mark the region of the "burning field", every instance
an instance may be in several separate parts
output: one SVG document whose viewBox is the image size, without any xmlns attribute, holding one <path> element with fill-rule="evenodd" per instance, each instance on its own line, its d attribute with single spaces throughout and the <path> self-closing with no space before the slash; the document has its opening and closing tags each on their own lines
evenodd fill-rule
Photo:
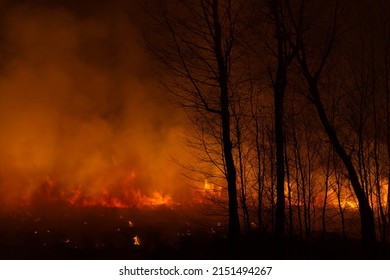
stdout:
<svg viewBox="0 0 390 280">
<path fill-rule="evenodd" d="M 146 195 L 124 183 L 117 188 L 113 187 L 106 191 L 89 194 L 83 193 L 80 189 L 76 189 L 72 192 L 66 192 L 52 180 L 46 178 L 45 182 L 30 196 L 25 196 L 18 204 L 3 210 L 0 215 L 0 244 L 1 250 L 0 259 L 184 259 L 226 258 L 232 255 L 227 255 L 226 220 L 222 217 L 215 218 L 204 215 L 203 202 L 199 198 L 197 204 L 184 206 L 174 200 L 170 195 L 166 195 L 156 192 Z"/>
<path fill-rule="evenodd" d="M 160 0 L 150 1 L 0 0 L 0 258 L 104 259 L 109 258 L 144 259 L 155 258 L 340 258 L 340 251 L 346 257 L 388 257 L 390 234 L 390 53 L 388 38 L 390 27 L 387 14 L 379 16 L 389 4 L 383 0 L 376 6 L 368 1 L 341 1 L 346 8 L 340 9 L 339 1 L 309 1 L 308 5 L 294 1 L 220 1 L 216 0 L 188 1 Z M 379 15 L 365 18 L 371 23 L 363 26 L 359 9 L 365 12 L 369 6 Z M 342 36 L 346 27 L 355 29 Z"/>
<path fill-rule="evenodd" d="M 82 258 L 84 253 L 90 258 L 118 257 L 141 258 L 162 251 L 180 236 L 187 234 L 187 220 L 177 210 L 188 195 L 172 159 L 175 154 L 186 155 L 177 140 L 180 128 L 180 116 L 166 99 L 152 77 L 152 65 L 138 43 L 131 16 L 120 11 L 125 3 L 93 3 L 92 7 L 77 4 L 78 1 L 58 1 L 57 5 L 42 1 L 21 1 L 17 3 L 2 1 L 1 33 L 0 120 L 0 234 L 1 258 Z"/>
<path fill-rule="evenodd" d="M 202 229 L 184 214 L 174 210 L 163 207 L 136 209 L 95 206 L 88 207 L 72 206 L 57 203 L 56 205 L 47 205 L 36 208 L 28 208 L 22 207 L 15 211 L 2 213 L 0 220 L 2 224 L 2 229 L 0 233 L 1 259 L 157 259 L 196 258 L 208 258 L 200 248 L 194 250 L 195 239 L 210 238 L 212 234 Z"/>
</svg>

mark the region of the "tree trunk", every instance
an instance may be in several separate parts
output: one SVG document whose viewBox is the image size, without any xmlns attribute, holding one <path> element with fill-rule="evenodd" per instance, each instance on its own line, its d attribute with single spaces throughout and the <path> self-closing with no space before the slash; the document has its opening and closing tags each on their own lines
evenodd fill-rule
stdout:
<svg viewBox="0 0 390 280">
<path fill-rule="evenodd" d="M 231 136 L 231 131 L 229 103 L 228 76 L 228 64 L 226 63 L 222 49 L 222 33 L 218 10 L 219 10 L 218 0 L 213 0 L 213 20 L 215 31 L 214 38 L 216 59 L 218 64 L 220 92 L 220 105 L 221 111 L 222 133 L 222 139 L 224 160 L 226 167 L 226 175 L 228 187 L 229 222 L 228 234 L 230 241 L 236 241 L 241 235 L 238 211 L 237 192 L 236 185 L 237 173 L 233 158 Z"/>
<path fill-rule="evenodd" d="M 283 31 L 279 16 L 277 16 L 279 7 L 275 7 L 274 13 L 276 18 L 276 32 L 278 48 L 278 63 L 277 74 L 274 86 L 274 93 L 275 133 L 276 155 L 276 172 L 277 176 L 276 189 L 277 196 L 276 209 L 276 237 L 278 245 L 278 253 L 282 255 L 284 237 L 285 215 L 285 195 L 284 180 L 285 174 L 284 151 L 284 128 L 283 124 L 284 112 L 284 101 L 285 89 L 287 82 L 287 66 L 285 63 L 284 44 Z"/>
<path fill-rule="evenodd" d="M 292 201 L 292 197 L 291 193 L 292 191 L 291 187 L 290 174 L 289 161 L 287 153 L 287 149 L 286 142 L 285 140 L 285 155 L 286 175 L 287 183 L 288 197 L 288 201 L 289 225 L 289 234 L 290 240 L 292 243 L 293 237 L 293 214 Z"/>
<path fill-rule="evenodd" d="M 330 165 L 332 149 L 333 148 L 329 147 L 329 152 L 327 158 L 326 170 L 325 175 L 325 189 L 323 205 L 322 210 L 322 239 L 324 239 L 326 235 L 326 212 L 328 197 L 329 186 L 330 170 Z"/>
<path fill-rule="evenodd" d="M 275 132 L 276 154 L 276 172 L 277 176 L 276 189 L 276 194 L 277 198 L 276 205 L 276 236 L 278 244 L 282 245 L 284 237 L 285 211 L 284 179 L 285 175 L 284 152 L 283 119 L 283 104 L 285 84 L 286 84 L 285 77 L 285 73 L 278 73 L 278 78 L 275 87 L 274 99 L 275 105 Z"/>
<path fill-rule="evenodd" d="M 263 211 L 263 196 L 265 176 L 264 168 L 265 170 L 265 165 L 264 163 L 262 168 L 261 153 L 261 152 L 259 132 L 259 124 L 256 116 L 254 116 L 255 120 L 255 132 L 256 150 L 257 168 L 257 172 L 256 177 L 257 175 L 258 193 L 258 207 L 257 211 L 258 217 L 258 228 L 260 233 L 263 229 L 263 217 L 262 219 L 263 214 L 262 209 Z M 264 134 L 262 134 L 262 143 L 264 143 Z M 263 155 L 263 161 L 265 161 L 265 155 Z"/>
<path fill-rule="evenodd" d="M 320 98 L 316 79 L 312 79 L 309 83 L 310 94 L 324 129 L 335 150 L 342 161 L 347 171 L 353 189 L 358 201 L 361 221 L 361 237 L 366 254 L 373 255 L 375 251 L 376 243 L 375 224 L 374 215 L 369 203 L 368 199 L 360 183 L 354 166 L 351 159 L 346 152 L 339 140 L 333 127 L 330 123 L 326 115 L 324 107 Z"/>
<path fill-rule="evenodd" d="M 238 153 L 239 175 L 241 191 L 241 205 L 243 217 L 243 222 L 245 231 L 248 232 L 251 230 L 250 223 L 250 219 L 249 212 L 247 204 L 247 197 L 246 186 L 245 173 L 243 160 L 241 136 L 241 130 L 239 117 L 235 111 L 233 111 L 236 123 L 236 137 L 237 145 L 236 143 Z"/>
</svg>

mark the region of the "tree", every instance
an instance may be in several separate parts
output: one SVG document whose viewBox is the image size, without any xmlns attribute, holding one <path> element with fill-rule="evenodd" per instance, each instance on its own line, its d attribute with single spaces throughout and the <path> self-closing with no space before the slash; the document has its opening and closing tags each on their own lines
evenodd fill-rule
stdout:
<svg viewBox="0 0 390 280">
<path fill-rule="evenodd" d="M 315 37 L 308 36 L 296 28 L 298 39 L 297 38 L 298 46 L 297 60 L 303 76 L 306 80 L 309 94 L 308 97 L 315 107 L 324 130 L 330 142 L 346 168 L 352 187 L 358 201 L 361 221 L 361 234 L 363 243 L 368 254 L 372 254 L 376 244 L 374 215 L 370 205 L 369 201 L 359 180 L 358 174 L 351 158 L 339 138 L 334 126 L 330 121 L 327 115 L 324 104 L 321 97 L 321 92 L 319 84 L 325 67 L 335 44 L 337 30 L 340 17 L 340 10 L 339 1 L 336 0 L 333 4 L 333 8 L 327 16 L 325 12 L 321 15 L 325 18 L 317 17 L 318 23 L 306 22 L 305 24 L 317 27 L 316 33 L 317 43 L 313 44 Z M 330 22 L 330 26 L 319 28 L 320 19 Z M 323 35 L 323 38 L 318 38 L 318 34 Z M 295 22 L 293 26 L 298 26 Z M 326 6 L 329 7 L 328 1 Z M 322 7 L 325 8 L 324 3 Z"/>
<path fill-rule="evenodd" d="M 288 28 L 286 23 L 291 15 L 288 11 L 290 7 L 288 1 L 280 0 L 265 0 L 265 8 L 269 11 L 265 14 L 269 16 L 271 24 L 265 28 L 273 29 L 272 39 L 268 38 L 259 38 L 271 52 L 275 59 L 273 65 L 269 65 L 268 69 L 273 89 L 274 113 L 274 136 L 276 151 L 276 208 L 275 231 L 275 236 L 277 240 L 278 248 L 278 253 L 282 255 L 285 227 L 285 170 L 284 115 L 284 103 L 287 80 L 288 70 L 295 56 L 296 50 L 295 45 L 291 45 L 291 35 L 292 29 Z M 262 7 L 260 4 L 259 14 L 261 14 Z M 259 31 L 260 34 L 264 34 L 264 31 Z"/>
<path fill-rule="evenodd" d="M 205 146 L 207 150 L 207 137 L 213 138 L 214 144 L 218 142 L 223 166 L 218 166 L 223 173 L 227 183 L 229 220 L 228 233 L 230 240 L 237 240 L 241 234 L 238 211 L 237 192 L 237 164 L 234 159 L 232 137 L 232 108 L 233 92 L 230 85 L 239 83 L 234 80 L 235 67 L 238 61 L 239 52 L 237 46 L 239 30 L 239 19 L 242 8 L 242 1 L 229 0 L 225 1 L 212 0 L 174 1 L 168 0 L 164 1 L 155 1 L 151 4 L 146 4 L 146 9 L 152 20 L 152 24 L 149 23 L 150 29 L 144 31 L 146 43 L 151 52 L 165 67 L 161 73 L 163 83 L 172 94 L 174 99 L 181 107 L 185 109 L 192 123 L 200 129 L 202 135 L 207 134 Z M 209 160 L 215 163 L 219 161 Z"/>
</svg>

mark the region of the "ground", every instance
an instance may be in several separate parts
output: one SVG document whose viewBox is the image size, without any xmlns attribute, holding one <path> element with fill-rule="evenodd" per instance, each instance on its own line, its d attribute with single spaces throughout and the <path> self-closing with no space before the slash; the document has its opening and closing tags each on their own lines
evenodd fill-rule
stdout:
<svg viewBox="0 0 390 280">
<path fill-rule="evenodd" d="M 0 259 L 161 259 L 318 259 L 369 259 L 364 254 L 359 240 L 345 239 L 340 234 L 315 235 L 308 241 L 302 241 L 298 236 L 286 237 L 284 254 L 280 257 L 275 253 L 276 243 L 270 234 L 260 233 L 255 230 L 243 236 L 236 245 L 232 246 L 225 234 L 227 228 L 221 223 L 215 222 L 212 228 L 208 222 L 192 215 L 190 211 L 163 208 L 153 209 L 126 209 L 95 207 L 72 207 L 60 204 L 35 207 L 21 207 L 16 210 L 2 212 L 0 232 Z M 371 258 L 378 259 L 390 259 L 390 246 L 378 243 L 378 254 Z"/>
</svg>

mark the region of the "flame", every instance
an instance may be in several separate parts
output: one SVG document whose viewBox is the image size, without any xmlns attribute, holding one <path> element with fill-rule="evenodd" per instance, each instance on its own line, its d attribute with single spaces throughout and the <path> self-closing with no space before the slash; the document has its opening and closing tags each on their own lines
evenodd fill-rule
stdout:
<svg viewBox="0 0 390 280">
<path fill-rule="evenodd" d="M 204 186 L 204 190 L 206 191 L 213 190 L 214 188 L 214 184 L 210 183 L 209 183 L 207 179 L 205 179 Z"/>
<path fill-rule="evenodd" d="M 141 241 L 139 237 L 137 236 L 136 235 L 133 239 L 134 243 L 132 243 L 136 246 L 137 246 L 141 245 Z"/>
<path fill-rule="evenodd" d="M 212 183 L 209 183 L 207 179 L 205 179 L 204 187 L 203 188 L 203 192 L 206 193 L 211 194 L 218 197 L 221 197 L 222 191 L 222 187 L 220 186 L 218 186 Z"/>
<path fill-rule="evenodd" d="M 76 190 L 71 198 L 66 201 L 71 205 L 88 207 L 89 206 L 100 206 L 114 208 L 131 208 L 158 207 L 162 206 L 171 207 L 175 205 L 171 196 L 167 194 L 163 194 L 157 191 L 153 192 L 150 196 L 142 193 L 138 190 L 129 189 L 121 194 L 121 196 L 115 196 L 111 194 L 108 190 L 103 190 L 101 193 L 93 195 L 92 197 L 83 197 L 80 191 Z"/>
<path fill-rule="evenodd" d="M 162 194 L 161 193 L 156 191 L 149 197 L 145 197 L 143 200 L 143 204 L 150 206 L 171 205 L 173 205 L 173 201 L 171 196 Z"/>
<path fill-rule="evenodd" d="M 40 203 L 65 203 L 74 206 L 80 206 L 85 207 L 98 206 L 112 208 L 141 208 L 172 207 L 177 205 L 170 194 L 165 194 L 158 191 L 154 191 L 148 195 L 133 187 L 126 180 L 118 185 L 105 188 L 99 187 L 93 188 L 88 191 L 80 185 L 73 188 L 65 188 L 57 181 L 47 176 L 43 185 L 35 192 L 28 195 L 24 195 L 20 205 L 30 205 L 37 202 Z M 133 223 L 129 220 L 129 227 Z"/>
<path fill-rule="evenodd" d="M 201 204 L 205 204 L 214 203 L 212 202 L 216 200 L 214 199 L 223 199 L 222 190 L 222 186 L 209 182 L 207 178 L 204 180 L 204 184 L 200 185 L 196 190 L 196 191 L 193 195 L 192 200 L 198 204 L 203 205 Z"/>
</svg>

